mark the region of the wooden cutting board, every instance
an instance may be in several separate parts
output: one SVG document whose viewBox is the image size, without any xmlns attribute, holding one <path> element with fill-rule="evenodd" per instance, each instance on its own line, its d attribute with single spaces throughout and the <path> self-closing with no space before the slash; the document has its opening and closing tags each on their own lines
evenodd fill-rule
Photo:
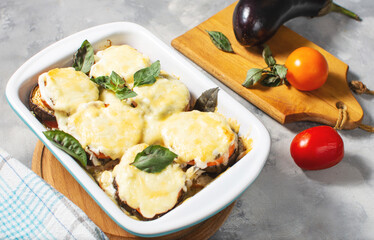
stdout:
<svg viewBox="0 0 374 240">
<path fill-rule="evenodd" d="M 363 118 L 363 110 L 352 94 L 348 86 L 346 78 L 348 66 L 343 62 L 313 43 L 287 28 L 282 26 L 274 37 L 267 42 L 277 62 L 282 65 L 290 53 L 298 47 L 306 46 L 314 48 L 321 52 L 327 60 L 329 65 L 329 76 L 324 86 L 319 89 L 308 92 L 301 92 L 292 87 L 282 86 L 271 88 L 259 84 L 249 90 L 241 85 L 245 79 L 248 69 L 255 67 L 261 68 L 266 66 L 259 49 L 253 48 L 249 49 L 242 46 L 236 41 L 232 25 L 232 17 L 236 2 L 199 25 L 173 40 L 171 44 L 175 48 L 222 82 L 282 124 L 297 121 L 312 121 L 327 124 L 332 126 L 336 124 L 339 114 L 336 104 L 340 102 L 344 103 L 347 107 L 349 117 L 348 121 L 344 126 L 345 130 L 356 128 Z M 224 52 L 219 50 L 214 46 L 205 30 L 214 31 L 219 31 L 226 35 L 232 44 L 234 54 Z"/>
<path fill-rule="evenodd" d="M 144 238 L 130 234 L 117 225 L 96 203 L 88 194 L 43 144 L 42 142 L 38 141 L 34 151 L 32 162 L 32 170 L 61 193 L 68 198 L 86 213 L 91 220 L 112 240 L 129 239 L 142 239 Z M 192 239 L 207 239 L 213 235 L 218 230 L 228 217 L 235 204 L 235 202 L 214 216 L 196 225 L 178 232 L 168 235 L 151 239 L 163 240 L 174 239 L 183 239 L 187 240 Z"/>
</svg>

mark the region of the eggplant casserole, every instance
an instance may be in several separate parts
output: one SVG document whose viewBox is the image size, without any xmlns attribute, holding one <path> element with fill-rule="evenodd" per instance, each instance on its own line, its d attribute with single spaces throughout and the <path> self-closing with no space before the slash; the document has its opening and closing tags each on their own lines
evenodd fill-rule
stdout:
<svg viewBox="0 0 374 240">
<path fill-rule="evenodd" d="M 94 54 L 92 45 L 86 40 L 74 55 L 72 67 L 52 69 L 40 75 L 37 84 L 30 93 L 29 103 L 30 109 L 41 123 L 49 129 L 43 134 L 58 147 L 64 150 L 82 165 L 94 178 L 106 194 L 123 209 L 126 214 L 140 220 L 150 220 L 158 218 L 198 192 L 239 159 L 251 149 L 251 140 L 238 136 L 239 127 L 236 122 L 226 118 L 216 111 L 218 88 L 207 90 L 195 101 L 186 86 L 176 77 L 161 70 L 160 61 L 150 62 L 149 58 L 128 45 L 111 46 Z"/>
</svg>

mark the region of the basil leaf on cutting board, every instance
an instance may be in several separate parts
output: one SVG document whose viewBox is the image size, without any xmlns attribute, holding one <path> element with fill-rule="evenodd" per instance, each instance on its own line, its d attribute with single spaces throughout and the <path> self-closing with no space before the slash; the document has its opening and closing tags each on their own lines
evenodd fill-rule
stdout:
<svg viewBox="0 0 374 240">
<path fill-rule="evenodd" d="M 275 87 L 279 86 L 283 84 L 288 85 L 288 82 L 286 78 L 287 74 L 287 68 L 283 65 L 277 64 L 275 59 L 272 55 L 272 51 L 268 45 L 264 44 L 263 47 L 262 56 L 267 66 L 261 69 L 257 68 L 252 68 L 247 71 L 246 78 L 242 85 L 243 86 L 248 88 L 254 85 L 258 82 L 262 85 L 268 87 Z"/>
<path fill-rule="evenodd" d="M 231 44 L 229 40 L 223 33 L 216 31 L 210 31 L 206 30 L 207 34 L 208 33 L 211 40 L 215 46 L 219 49 L 223 51 L 232 53 L 234 52 L 232 48 Z"/>
<path fill-rule="evenodd" d="M 87 165 L 87 156 L 85 151 L 77 139 L 76 139 L 72 136 L 71 135 L 60 130 L 51 130 L 49 131 L 44 131 L 43 133 L 46 137 L 49 140 L 56 146 L 61 149 L 67 153 L 79 162 L 82 166 L 86 167 Z"/>
<path fill-rule="evenodd" d="M 92 81 L 104 88 L 113 91 L 117 97 L 121 100 L 128 98 L 131 98 L 137 96 L 137 94 L 126 86 L 126 83 L 124 79 L 119 75 L 115 72 L 113 70 L 111 74 L 108 78 L 108 76 L 102 76 L 95 78 L 91 78 L 91 82 Z"/>
<path fill-rule="evenodd" d="M 288 69 L 283 65 L 275 64 L 274 66 L 276 74 L 282 79 L 286 79 L 286 77 Z"/>
<path fill-rule="evenodd" d="M 273 87 L 280 86 L 282 83 L 281 78 L 280 80 L 279 76 L 274 76 L 268 75 L 266 76 L 265 76 L 263 80 L 261 82 L 262 85 L 268 87 Z"/>
<path fill-rule="evenodd" d="M 272 51 L 271 51 L 269 46 L 265 44 L 264 43 L 264 48 L 262 52 L 262 55 L 264 59 L 266 64 L 270 67 L 275 65 L 276 63 L 276 61 L 272 55 Z"/>
<path fill-rule="evenodd" d="M 217 104 L 219 87 L 216 88 L 209 89 L 205 91 L 204 91 L 198 99 L 197 99 L 195 104 L 193 110 L 197 110 L 203 112 L 214 112 L 216 108 Z"/>
<path fill-rule="evenodd" d="M 134 162 L 130 164 L 133 165 L 139 169 L 148 173 L 156 173 L 160 172 L 173 162 L 173 160 L 178 156 L 167 148 L 157 145 L 150 145 L 141 152 L 137 154 L 134 161 Z"/>
<path fill-rule="evenodd" d="M 157 78 L 160 74 L 160 62 L 158 59 L 156 62 L 152 63 L 149 67 L 138 70 L 134 75 L 134 87 L 140 86 L 143 85 L 152 84 L 156 82 L 156 76 Z"/>
<path fill-rule="evenodd" d="M 94 51 L 92 46 L 86 39 L 82 44 L 81 46 L 76 52 L 73 57 L 73 67 L 74 67 L 76 71 L 81 71 L 86 74 L 90 72 L 91 67 L 94 63 Z"/>
<path fill-rule="evenodd" d="M 263 69 L 253 68 L 251 70 L 250 68 L 247 72 L 246 78 L 243 84 L 242 85 L 246 87 L 249 87 L 255 84 L 262 79 L 262 77 Z"/>
</svg>

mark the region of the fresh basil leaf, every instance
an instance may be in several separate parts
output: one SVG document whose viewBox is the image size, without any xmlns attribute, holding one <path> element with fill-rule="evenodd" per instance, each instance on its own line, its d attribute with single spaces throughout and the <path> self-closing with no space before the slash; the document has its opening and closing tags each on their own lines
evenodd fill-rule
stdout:
<svg viewBox="0 0 374 240">
<path fill-rule="evenodd" d="M 174 153 L 168 149 L 164 147 L 157 145 L 150 145 L 141 152 L 137 154 L 134 161 L 134 162 L 130 164 L 133 165 L 139 169 L 146 172 L 151 173 L 156 173 L 160 172 L 173 162 L 173 161 L 177 156 L 178 155 Z"/>
<path fill-rule="evenodd" d="M 271 87 L 275 87 L 284 84 L 288 84 L 286 77 L 287 73 L 287 69 L 284 65 L 276 64 L 276 60 L 273 58 L 272 53 L 268 45 L 264 44 L 263 47 L 262 55 L 268 67 L 261 69 L 253 68 L 248 70 L 245 82 L 242 85 L 246 87 L 250 87 L 258 82 L 265 86 Z"/>
<path fill-rule="evenodd" d="M 274 64 L 274 68 L 276 73 L 281 79 L 285 79 L 287 74 L 287 70 L 289 70 L 283 65 L 276 64 L 275 66 Z"/>
<path fill-rule="evenodd" d="M 262 55 L 264 59 L 266 64 L 270 67 L 274 66 L 276 63 L 276 62 L 268 45 L 264 44 L 264 48 L 262 52 Z"/>
<path fill-rule="evenodd" d="M 137 96 L 137 93 L 126 87 L 124 87 L 120 89 L 116 91 L 115 90 L 115 95 L 121 100 L 134 97 Z"/>
<path fill-rule="evenodd" d="M 96 78 L 92 77 L 91 78 L 90 80 L 94 82 L 102 87 L 106 89 L 113 90 L 115 89 L 112 89 L 113 85 L 112 85 L 109 77 L 107 76 L 100 76 Z"/>
<path fill-rule="evenodd" d="M 261 83 L 263 86 L 272 87 L 276 87 L 282 84 L 282 83 L 281 79 L 277 76 L 267 75 L 261 82 Z"/>
<path fill-rule="evenodd" d="M 209 35 L 211 40 L 216 47 L 221 50 L 226 52 L 230 52 L 232 53 L 234 52 L 232 48 L 231 44 L 229 40 L 223 33 L 216 31 L 207 31 L 206 29 L 206 31 Z"/>
<path fill-rule="evenodd" d="M 111 74 L 108 78 L 108 76 L 102 76 L 95 78 L 91 78 L 92 81 L 106 89 L 113 91 L 120 100 L 124 100 L 123 99 L 135 97 L 137 94 L 133 91 L 130 89 L 126 87 L 124 79 L 119 75 L 115 72 L 113 70 Z"/>
<path fill-rule="evenodd" d="M 141 69 L 134 74 L 134 87 L 135 87 L 148 84 L 154 84 L 152 83 L 156 82 L 156 77 L 159 76 L 160 72 L 160 61 L 158 60 L 155 62 L 149 67 Z"/>
<path fill-rule="evenodd" d="M 242 85 L 247 88 L 253 85 L 262 79 L 262 77 L 263 69 L 253 68 L 248 70 L 247 75 L 245 81 Z"/>
<path fill-rule="evenodd" d="M 73 57 L 73 67 L 74 67 L 76 71 L 81 71 L 86 74 L 90 72 L 91 67 L 94 63 L 94 51 L 92 46 L 86 39 L 82 44 L 81 46 L 76 52 Z"/>
<path fill-rule="evenodd" d="M 82 166 L 86 167 L 87 165 L 87 156 L 85 151 L 79 142 L 74 137 L 69 134 L 59 130 L 51 130 L 49 131 L 44 131 L 43 133 L 46 137 L 49 140 L 56 146 L 64 151 L 81 163 Z"/>
<path fill-rule="evenodd" d="M 267 56 L 269 57 L 265 58 L 265 63 L 270 67 L 275 65 L 276 63 L 276 62 L 273 56 Z"/>
<path fill-rule="evenodd" d="M 218 93 L 219 89 L 218 87 L 216 88 L 209 89 L 205 91 L 204 91 L 198 99 L 197 99 L 193 109 L 196 110 L 203 112 L 214 112 L 217 105 Z"/>
<path fill-rule="evenodd" d="M 122 88 L 124 86 L 125 82 L 123 78 L 115 72 L 113 70 L 110 76 L 110 80 L 111 82 L 114 86 L 114 88 L 119 89 L 117 88 Z"/>
</svg>

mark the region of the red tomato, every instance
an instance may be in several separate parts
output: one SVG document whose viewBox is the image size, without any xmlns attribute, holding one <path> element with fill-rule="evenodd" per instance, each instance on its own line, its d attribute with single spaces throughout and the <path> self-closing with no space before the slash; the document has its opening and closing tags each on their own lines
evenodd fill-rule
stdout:
<svg viewBox="0 0 374 240">
<path fill-rule="evenodd" d="M 344 144 L 340 136 L 334 128 L 327 126 L 317 126 L 305 130 L 296 135 L 292 142 L 290 147 L 291 155 L 297 165 L 301 168 L 305 170 L 318 170 L 327 168 L 331 167 L 335 165 L 341 161 L 344 155 Z"/>
<path fill-rule="evenodd" d="M 302 47 L 293 51 L 288 57 L 286 61 L 285 65 L 288 69 L 286 77 L 288 81 L 291 85 L 299 90 L 304 91 L 309 91 L 314 90 L 319 88 L 326 82 L 328 75 L 328 64 L 326 60 L 322 54 L 316 50 L 312 48 L 306 47 Z"/>
</svg>

